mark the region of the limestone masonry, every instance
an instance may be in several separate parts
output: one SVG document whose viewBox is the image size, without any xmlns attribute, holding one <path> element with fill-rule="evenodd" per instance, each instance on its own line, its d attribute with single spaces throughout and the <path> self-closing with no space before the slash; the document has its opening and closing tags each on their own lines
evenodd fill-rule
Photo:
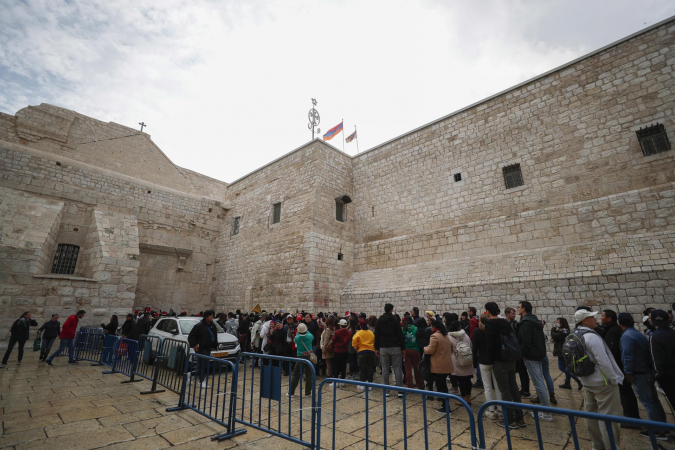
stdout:
<svg viewBox="0 0 675 450">
<path fill-rule="evenodd" d="M 316 139 L 229 185 L 174 165 L 145 133 L 47 104 L 25 107 L 12 116 L 0 112 L 0 339 L 23 310 L 32 310 L 37 319 L 87 309 L 86 323 L 99 324 L 112 313 L 121 315 L 144 306 L 181 311 L 251 309 L 257 302 L 265 309 L 356 310 L 379 314 L 385 301 L 392 301 L 402 311 L 413 305 L 438 311 L 458 311 L 490 301 L 512 305 L 525 298 L 533 302 L 537 314 L 550 321 L 582 304 L 631 312 L 638 318 L 646 306 L 669 308 L 675 300 L 675 154 L 667 138 L 675 139 L 675 19 L 671 18 L 639 33 L 356 156 L 351 157 Z"/>
</svg>

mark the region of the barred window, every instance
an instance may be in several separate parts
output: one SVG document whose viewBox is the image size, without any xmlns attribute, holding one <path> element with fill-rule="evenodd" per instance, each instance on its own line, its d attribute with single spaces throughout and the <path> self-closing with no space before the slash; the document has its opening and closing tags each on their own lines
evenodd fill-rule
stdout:
<svg viewBox="0 0 675 450">
<path fill-rule="evenodd" d="M 658 124 L 641 129 L 636 132 L 644 156 L 648 156 L 667 151 L 671 149 L 665 128 L 662 124 Z"/>
<path fill-rule="evenodd" d="M 507 166 L 503 168 L 503 173 L 506 189 L 510 189 L 524 185 L 520 164 L 512 164 L 514 165 Z"/>
<path fill-rule="evenodd" d="M 75 270 L 77 259 L 79 252 L 79 246 L 67 244 L 58 244 L 54 259 L 51 273 L 56 274 L 73 274 Z"/>
<path fill-rule="evenodd" d="M 273 211 L 272 224 L 275 224 L 280 222 L 281 207 L 281 203 L 279 202 L 280 203 L 275 203 L 273 206 Z"/>
<path fill-rule="evenodd" d="M 240 226 L 240 217 L 236 217 L 234 220 L 233 233 L 233 235 L 235 235 L 239 234 Z"/>
</svg>

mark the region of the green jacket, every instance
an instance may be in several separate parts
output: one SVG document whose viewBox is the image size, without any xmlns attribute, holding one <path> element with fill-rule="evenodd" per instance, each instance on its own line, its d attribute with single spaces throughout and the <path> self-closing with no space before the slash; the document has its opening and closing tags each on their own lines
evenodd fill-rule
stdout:
<svg viewBox="0 0 675 450">
<path fill-rule="evenodd" d="M 407 328 L 402 326 L 402 330 L 405 340 L 405 349 L 410 349 L 420 351 L 420 348 L 417 341 L 417 328 L 413 325 L 408 325 Z"/>
</svg>

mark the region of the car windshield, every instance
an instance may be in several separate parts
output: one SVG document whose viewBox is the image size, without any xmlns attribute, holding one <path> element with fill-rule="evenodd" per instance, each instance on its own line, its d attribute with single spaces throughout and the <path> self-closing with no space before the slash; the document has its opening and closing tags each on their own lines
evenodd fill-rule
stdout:
<svg viewBox="0 0 675 450">
<path fill-rule="evenodd" d="M 189 334 L 192 329 L 196 324 L 200 322 L 200 320 L 181 320 L 179 321 L 180 325 L 182 334 L 186 335 Z M 212 323 L 214 324 L 218 333 L 224 333 L 225 331 L 219 326 L 217 322 L 213 321 Z"/>
</svg>

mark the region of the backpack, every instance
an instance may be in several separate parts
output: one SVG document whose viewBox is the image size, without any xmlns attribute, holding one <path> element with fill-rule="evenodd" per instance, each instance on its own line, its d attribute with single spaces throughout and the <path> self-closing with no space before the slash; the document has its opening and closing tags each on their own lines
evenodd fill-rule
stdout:
<svg viewBox="0 0 675 450">
<path fill-rule="evenodd" d="M 562 355 L 568 370 L 577 377 L 591 376 L 594 372 L 596 363 L 590 359 L 583 338 L 584 334 L 591 332 L 577 329 L 565 339 L 562 349 Z"/>
<path fill-rule="evenodd" d="M 406 330 L 404 337 L 405 337 L 405 341 L 406 349 L 409 345 L 416 344 L 417 340 L 416 334 L 418 333 L 413 334 L 409 327 Z"/>
<path fill-rule="evenodd" d="M 502 360 L 507 361 L 517 361 L 522 359 L 522 353 L 520 345 L 514 332 L 511 332 L 507 335 L 499 334 L 501 346 L 500 352 L 500 356 Z"/>
<path fill-rule="evenodd" d="M 456 350 L 455 354 L 456 358 L 457 365 L 463 366 L 472 365 L 473 361 L 471 345 L 468 343 L 463 341 L 459 341 L 456 346 Z"/>
</svg>

